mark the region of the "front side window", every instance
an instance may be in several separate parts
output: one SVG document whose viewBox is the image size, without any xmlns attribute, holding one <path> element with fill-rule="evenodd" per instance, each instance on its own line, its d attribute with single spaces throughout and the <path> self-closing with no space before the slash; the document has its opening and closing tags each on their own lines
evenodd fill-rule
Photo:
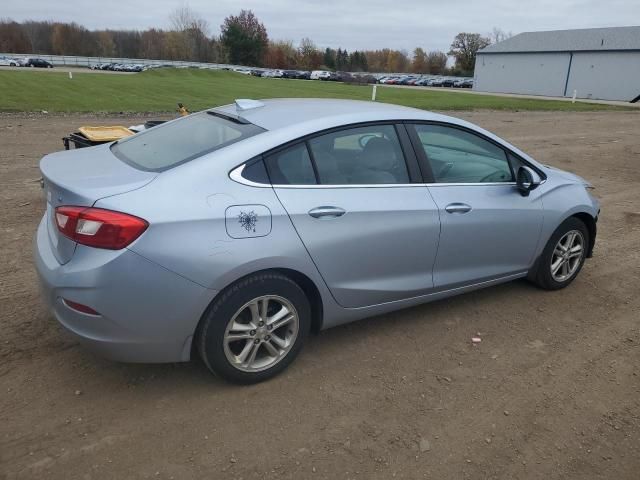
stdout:
<svg viewBox="0 0 640 480">
<path fill-rule="evenodd" d="M 458 128 L 436 125 L 419 124 L 414 126 L 437 183 L 470 183 L 513 182 L 513 175 L 505 151 L 498 146 L 474 134 Z"/>
<path fill-rule="evenodd" d="M 312 138 L 308 143 L 317 172 L 319 183 L 331 185 L 368 184 L 402 184 L 410 182 L 406 164 L 397 134 L 393 125 L 373 125 L 346 129 Z"/>
<path fill-rule="evenodd" d="M 205 111 L 185 117 L 176 121 L 154 127 L 128 138 L 118 141 L 112 145 L 111 149 L 115 156 L 136 168 L 149 171 L 163 171 L 262 132 L 265 130 L 253 124 L 238 123 Z"/>
</svg>

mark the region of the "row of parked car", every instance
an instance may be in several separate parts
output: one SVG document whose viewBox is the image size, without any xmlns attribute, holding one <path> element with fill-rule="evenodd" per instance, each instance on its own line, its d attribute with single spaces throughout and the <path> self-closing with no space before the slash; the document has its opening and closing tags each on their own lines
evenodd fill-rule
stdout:
<svg viewBox="0 0 640 480">
<path fill-rule="evenodd" d="M 473 79 L 469 78 L 426 75 L 386 75 L 382 74 L 376 75 L 365 73 L 336 72 L 320 70 L 311 71 L 274 69 L 269 70 L 238 67 L 232 70 L 238 73 L 256 76 L 264 78 L 286 78 L 312 80 L 337 81 L 349 83 L 360 83 L 397 85 L 420 86 L 448 87 L 459 88 L 472 88 L 473 84 Z"/>
<path fill-rule="evenodd" d="M 437 76 L 407 75 L 402 75 L 400 76 L 385 76 L 378 79 L 378 82 L 382 84 L 395 85 L 424 86 L 463 88 L 473 88 L 473 78 Z"/>
<path fill-rule="evenodd" d="M 0 56 L 0 66 L 26 67 L 45 68 L 53 68 L 53 65 L 49 62 L 45 60 L 38 58 L 33 57 L 17 58 L 8 57 L 4 56 Z"/>
<path fill-rule="evenodd" d="M 384 84 L 391 85 L 424 86 L 440 87 L 473 88 L 473 79 L 469 78 L 423 75 L 386 75 L 382 74 L 376 75 L 365 73 L 336 72 L 321 70 L 308 71 L 302 70 L 262 69 L 254 69 L 241 67 L 231 69 L 238 73 L 266 78 L 282 78 L 312 80 L 335 81 L 350 83 Z M 104 70 L 120 72 L 140 72 L 154 68 L 173 67 L 171 64 L 161 65 L 126 64 L 122 63 L 99 63 L 89 67 L 94 70 Z M 45 60 L 33 57 L 15 58 L 0 56 L 0 66 L 14 66 L 48 68 L 53 68 L 52 64 Z"/>
<path fill-rule="evenodd" d="M 89 67 L 93 70 L 100 70 L 122 72 L 141 72 L 145 70 L 149 69 L 149 66 L 138 64 L 109 63 L 99 63 Z"/>
<path fill-rule="evenodd" d="M 377 83 L 377 78 L 373 75 L 365 73 L 334 72 L 317 70 L 313 71 L 298 70 L 266 69 L 252 69 L 239 67 L 232 70 L 238 73 L 256 76 L 264 78 L 284 78 L 310 80 L 314 80 L 337 81 L 353 83 Z"/>
</svg>

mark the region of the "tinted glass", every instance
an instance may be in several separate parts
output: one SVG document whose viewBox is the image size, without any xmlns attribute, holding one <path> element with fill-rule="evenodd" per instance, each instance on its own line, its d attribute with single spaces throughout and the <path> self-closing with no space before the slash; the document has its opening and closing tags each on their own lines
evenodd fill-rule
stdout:
<svg viewBox="0 0 640 480">
<path fill-rule="evenodd" d="M 113 153 L 119 158 L 137 168 L 153 171 L 162 171 L 257 134 L 265 130 L 254 125 L 237 123 L 205 112 L 201 112 L 178 120 L 151 128 L 136 135 L 117 142 L 111 147 Z"/>
<path fill-rule="evenodd" d="M 400 143 L 393 125 L 376 125 L 342 130 L 311 139 L 309 143 L 316 166 L 319 178 L 319 183 L 324 184 L 343 185 L 348 184 L 388 184 L 409 183 L 409 176 Z"/>
<path fill-rule="evenodd" d="M 418 136 L 430 163 L 436 183 L 474 183 L 497 182 L 513 182 L 513 175 L 505 151 L 492 143 L 474 134 L 455 128 L 436 125 L 415 125 Z"/>
<path fill-rule="evenodd" d="M 271 183 L 275 185 L 283 185 L 287 184 L 298 185 L 316 184 L 316 180 L 313 168 L 307 148 L 305 144 L 301 143 L 287 149 L 271 155 L 266 160 L 269 172 Z"/>
<path fill-rule="evenodd" d="M 262 160 L 255 160 L 257 161 L 250 162 L 246 165 L 242 172 L 242 177 L 248 180 L 256 183 L 265 184 L 269 184 L 269 180 L 264 164 Z"/>
</svg>

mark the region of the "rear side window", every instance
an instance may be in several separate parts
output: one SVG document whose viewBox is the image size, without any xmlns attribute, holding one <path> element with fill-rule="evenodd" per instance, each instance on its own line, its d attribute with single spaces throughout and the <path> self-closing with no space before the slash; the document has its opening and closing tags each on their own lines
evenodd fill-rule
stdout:
<svg viewBox="0 0 640 480">
<path fill-rule="evenodd" d="M 316 137 L 309 140 L 309 144 L 318 173 L 319 183 L 330 185 L 402 184 L 409 183 L 409 177 L 402 149 L 394 125 L 383 124 L 345 129 Z"/>
<path fill-rule="evenodd" d="M 438 125 L 415 125 L 415 129 L 432 169 L 436 182 L 441 183 L 468 183 L 509 182 L 513 181 L 513 175 L 505 151 L 496 145 L 472 133 L 456 128 Z"/>
<path fill-rule="evenodd" d="M 139 169 L 150 171 L 163 171 L 260 133 L 265 130 L 255 125 L 241 123 L 206 112 L 201 112 L 172 122 L 151 128 L 134 136 L 118 141 L 111 146 L 111 150 L 119 159 Z"/>
<path fill-rule="evenodd" d="M 316 183 L 316 179 L 310 157 L 305 143 L 300 143 L 279 152 L 272 154 L 266 160 L 272 184 L 277 185 L 311 185 Z"/>
</svg>

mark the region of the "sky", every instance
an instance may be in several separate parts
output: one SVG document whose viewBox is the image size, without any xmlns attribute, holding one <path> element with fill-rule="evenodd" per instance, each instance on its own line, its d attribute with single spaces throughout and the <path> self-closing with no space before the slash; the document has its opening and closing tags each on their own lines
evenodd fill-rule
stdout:
<svg viewBox="0 0 640 480">
<path fill-rule="evenodd" d="M 224 18 L 243 9 L 251 9 L 265 25 L 270 39 L 291 40 L 296 44 L 304 37 L 309 37 L 320 47 L 345 48 L 349 50 L 363 49 L 394 48 L 410 52 L 418 46 L 428 50 L 448 51 L 454 37 L 459 31 L 489 34 L 495 26 L 513 34 L 528 31 L 615 26 L 626 26 L 640 23 L 640 0 L 531 0 L 524 2 L 516 0 L 485 0 L 481 1 L 459 0 L 368 0 L 364 1 L 334 0 L 188 0 L 150 0 L 89 2 L 77 0 L 1 0 L 0 16 L 18 21 L 30 19 L 39 20 L 74 21 L 91 29 L 145 29 L 151 27 L 169 28 L 169 16 L 176 8 L 187 5 L 210 24 L 210 34 L 217 35 Z"/>
</svg>

